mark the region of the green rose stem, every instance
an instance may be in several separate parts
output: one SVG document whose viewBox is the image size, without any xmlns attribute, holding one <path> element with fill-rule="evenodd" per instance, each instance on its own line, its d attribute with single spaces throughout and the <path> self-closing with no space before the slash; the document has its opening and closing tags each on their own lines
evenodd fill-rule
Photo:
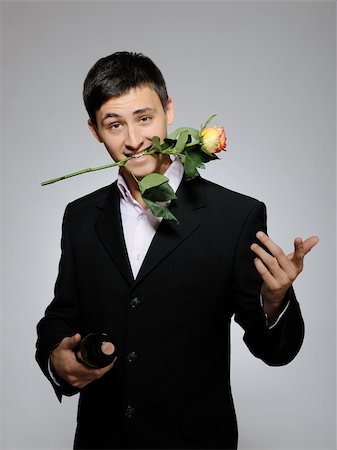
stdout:
<svg viewBox="0 0 337 450">
<path fill-rule="evenodd" d="M 59 177 L 42 182 L 41 181 L 41 186 L 49 185 L 50 184 L 63 180 L 79 175 L 86 173 L 97 171 L 101 170 L 118 166 L 120 167 L 124 166 L 127 161 L 131 159 L 132 159 L 132 157 L 128 157 L 118 162 L 117 162 L 102 166 L 92 168 L 88 168 Z M 149 152 L 144 152 L 144 155 L 159 153 L 158 151 L 147 151 Z"/>
<path fill-rule="evenodd" d="M 50 184 L 76 176 L 86 173 L 97 171 L 118 166 L 120 167 L 124 166 L 126 162 L 133 157 L 128 157 L 117 162 L 102 166 L 92 168 L 88 168 L 75 172 L 61 176 L 56 178 L 41 182 L 41 186 L 49 185 Z M 177 152 L 175 148 L 170 148 L 163 150 L 151 150 L 144 152 L 144 155 L 159 154 L 159 153 L 166 154 L 178 154 L 181 152 Z M 195 141 L 185 145 L 185 148 L 192 147 L 200 143 Z"/>
<path fill-rule="evenodd" d="M 92 172 L 116 166 L 120 166 L 125 165 L 120 163 L 123 161 L 119 161 L 119 162 L 106 165 L 98 167 L 92 168 L 83 169 L 83 170 L 75 172 L 59 177 L 42 182 L 41 181 L 41 186 L 49 185 L 50 184 L 73 177 L 79 175 L 86 173 Z"/>
<path fill-rule="evenodd" d="M 138 184 L 143 201 L 150 209 L 155 216 L 172 220 L 179 224 L 178 220 L 170 211 L 167 207 L 162 204 L 158 204 L 157 202 L 169 201 L 177 197 L 168 182 L 168 179 L 163 175 L 155 173 L 149 174 L 140 181 L 130 172 L 133 177 Z M 159 138 L 154 138 L 158 140 L 143 154 L 145 155 L 160 154 L 176 154 L 184 163 L 186 156 L 182 153 L 185 148 L 192 148 L 200 145 L 200 141 L 196 140 L 189 143 L 185 142 L 183 147 L 173 147 L 163 148 L 158 144 Z M 48 185 L 68 178 L 83 174 L 118 166 L 123 167 L 128 160 L 132 159 L 132 155 L 120 161 L 106 165 L 92 168 L 88 168 L 59 177 L 45 181 L 40 184 L 43 186 Z"/>
<path fill-rule="evenodd" d="M 202 131 L 215 116 L 213 114 L 199 130 L 192 128 L 179 128 L 166 137 L 161 144 L 159 136 L 152 137 L 152 144 L 144 151 L 144 155 L 162 154 L 167 155 L 172 154 L 178 156 L 184 167 L 185 176 L 188 181 L 200 175 L 197 168 L 204 168 L 204 163 L 217 158 L 216 156 L 207 152 L 203 147 Z M 155 216 L 174 221 L 179 224 L 178 219 L 170 212 L 165 203 L 177 198 L 172 188 L 168 182 L 168 178 L 158 173 L 151 173 L 147 175 L 140 181 L 130 172 L 133 177 L 138 184 L 141 195 L 144 202 L 150 209 Z M 120 161 L 97 167 L 85 169 L 42 182 L 41 185 L 44 186 L 82 174 L 101 170 L 113 167 L 122 167 L 134 156 L 130 156 Z"/>
<path fill-rule="evenodd" d="M 154 215 L 172 220 L 179 223 L 176 217 L 171 213 L 167 207 L 158 205 L 156 201 L 160 201 L 170 200 L 176 197 L 172 189 L 168 184 L 168 179 L 162 175 L 158 174 L 150 174 L 146 176 L 144 181 L 139 181 L 131 171 L 130 173 L 138 184 L 142 198 L 145 203 L 150 209 Z M 59 177 L 42 182 L 41 185 L 44 186 L 50 184 L 72 177 L 83 174 L 117 166 L 122 167 L 129 160 L 133 157 L 127 157 L 120 161 L 110 164 L 93 168 L 88 168 Z M 155 149 L 151 150 L 151 146 L 149 151 L 144 152 L 144 155 L 148 155 L 161 153 L 170 154 L 172 149 L 160 150 Z"/>
</svg>

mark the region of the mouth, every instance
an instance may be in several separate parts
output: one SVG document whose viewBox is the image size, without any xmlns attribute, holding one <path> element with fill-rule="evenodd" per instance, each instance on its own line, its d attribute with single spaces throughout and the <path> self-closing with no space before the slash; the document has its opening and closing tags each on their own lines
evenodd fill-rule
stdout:
<svg viewBox="0 0 337 450">
<path fill-rule="evenodd" d="M 142 151 L 142 152 L 131 155 L 132 158 L 137 159 L 142 157 L 143 156 L 144 156 L 145 151 Z"/>
<path fill-rule="evenodd" d="M 145 149 L 139 152 L 134 153 L 130 152 L 124 152 L 124 156 L 127 158 L 136 159 L 138 159 L 144 156 L 148 156 L 143 154 L 146 152 L 146 149 Z"/>
</svg>

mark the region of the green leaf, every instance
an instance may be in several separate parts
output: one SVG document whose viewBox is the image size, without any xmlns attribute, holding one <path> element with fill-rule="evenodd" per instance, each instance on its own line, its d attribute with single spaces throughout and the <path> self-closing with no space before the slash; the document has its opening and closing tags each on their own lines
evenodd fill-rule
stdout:
<svg viewBox="0 0 337 450">
<path fill-rule="evenodd" d="M 157 136 L 153 136 L 152 139 L 152 143 L 155 147 L 156 146 L 160 145 L 160 138 Z"/>
<path fill-rule="evenodd" d="M 159 205 L 156 203 L 152 201 L 145 198 L 143 198 L 144 201 L 151 211 L 156 217 L 163 217 L 163 218 L 168 220 L 172 220 L 179 224 L 178 220 L 171 212 L 167 207 Z"/>
<path fill-rule="evenodd" d="M 193 128 L 187 127 L 182 127 L 178 128 L 168 135 L 167 138 L 172 139 L 176 139 L 178 135 L 184 131 L 187 131 L 188 134 L 192 136 L 195 140 L 199 141 L 200 136 L 199 134 L 199 130 Z"/>
<path fill-rule="evenodd" d="M 206 163 L 212 160 L 220 159 L 215 155 L 217 154 L 213 154 L 206 152 L 204 152 L 201 147 L 201 146 L 197 145 L 199 146 L 194 146 L 186 149 L 184 153 L 188 153 L 195 161 L 199 160 L 203 163 Z"/>
<path fill-rule="evenodd" d="M 167 138 L 165 138 L 163 143 L 161 145 L 162 150 L 165 150 L 170 148 L 174 148 L 176 144 L 176 140 Z"/>
<path fill-rule="evenodd" d="M 217 116 L 219 114 L 215 114 L 211 115 L 201 127 L 201 129 L 206 128 L 208 125 L 213 119 L 213 118 Z"/>
<path fill-rule="evenodd" d="M 187 130 L 183 130 L 180 134 L 175 147 L 175 151 L 178 153 L 181 153 L 184 149 L 189 137 L 188 132 Z"/>
<path fill-rule="evenodd" d="M 178 156 L 182 164 L 185 164 L 186 156 L 184 153 L 180 153 Z"/>
<path fill-rule="evenodd" d="M 156 173 L 151 173 L 147 175 L 146 175 L 142 180 L 138 182 L 139 188 L 142 194 L 148 189 L 158 186 L 168 181 L 168 178 L 163 175 Z"/>
<path fill-rule="evenodd" d="M 152 187 L 145 190 L 146 191 L 142 193 L 143 200 L 145 198 L 151 200 L 151 201 L 162 202 L 170 200 L 175 199 L 177 198 L 172 188 L 169 184 L 168 182 L 164 182 L 164 183 L 158 186 Z"/>
<path fill-rule="evenodd" d="M 200 165 L 200 162 L 196 161 L 196 158 L 191 157 L 191 154 L 186 154 L 185 156 L 184 169 L 187 180 L 190 180 L 199 176 L 199 173 L 197 169 L 199 167 L 203 167 L 202 162 Z"/>
<path fill-rule="evenodd" d="M 185 173 L 187 180 L 193 179 L 199 175 L 198 168 L 204 169 L 204 164 L 212 160 L 219 159 L 216 155 L 202 152 L 199 145 L 197 145 L 192 147 L 185 149 L 184 153 L 185 157 L 184 166 Z"/>
<path fill-rule="evenodd" d="M 152 144 L 150 148 L 148 149 L 152 150 L 156 150 L 161 151 L 161 149 L 160 138 L 157 136 L 153 136 L 152 139 Z"/>
</svg>

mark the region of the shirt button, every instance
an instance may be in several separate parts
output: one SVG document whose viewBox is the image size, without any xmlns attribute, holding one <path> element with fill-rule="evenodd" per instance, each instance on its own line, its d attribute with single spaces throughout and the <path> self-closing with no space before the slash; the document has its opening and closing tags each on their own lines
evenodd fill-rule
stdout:
<svg viewBox="0 0 337 450">
<path fill-rule="evenodd" d="M 141 258 L 141 256 L 139 253 L 136 257 L 136 258 L 139 262 Z"/>
<path fill-rule="evenodd" d="M 127 418 L 131 418 L 135 412 L 135 408 L 129 405 L 126 409 L 125 414 L 125 415 Z"/>
<path fill-rule="evenodd" d="M 134 361 L 137 357 L 137 354 L 135 352 L 131 352 L 127 357 L 127 360 L 130 362 Z"/>
<path fill-rule="evenodd" d="M 131 307 L 134 308 L 138 307 L 140 303 L 140 302 L 139 298 L 135 297 L 136 298 L 133 298 L 130 302 Z"/>
</svg>

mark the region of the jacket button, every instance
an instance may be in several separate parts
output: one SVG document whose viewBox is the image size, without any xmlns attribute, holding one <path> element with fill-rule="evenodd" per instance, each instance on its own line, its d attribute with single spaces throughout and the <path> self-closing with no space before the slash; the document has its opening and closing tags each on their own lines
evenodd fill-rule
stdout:
<svg viewBox="0 0 337 450">
<path fill-rule="evenodd" d="M 130 362 L 134 361 L 137 357 L 137 354 L 135 352 L 131 352 L 127 357 L 127 360 Z"/>
<path fill-rule="evenodd" d="M 140 302 L 139 298 L 135 297 L 136 298 L 133 298 L 130 302 L 131 307 L 134 308 L 138 307 L 140 303 Z"/>
<path fill-rule="evenodd" d="M 135 408 L 129 405 L 126 409 L 125 414 L 125 415 L 127 418 L 131 418 L 135 412 Z"/>
</svg>

